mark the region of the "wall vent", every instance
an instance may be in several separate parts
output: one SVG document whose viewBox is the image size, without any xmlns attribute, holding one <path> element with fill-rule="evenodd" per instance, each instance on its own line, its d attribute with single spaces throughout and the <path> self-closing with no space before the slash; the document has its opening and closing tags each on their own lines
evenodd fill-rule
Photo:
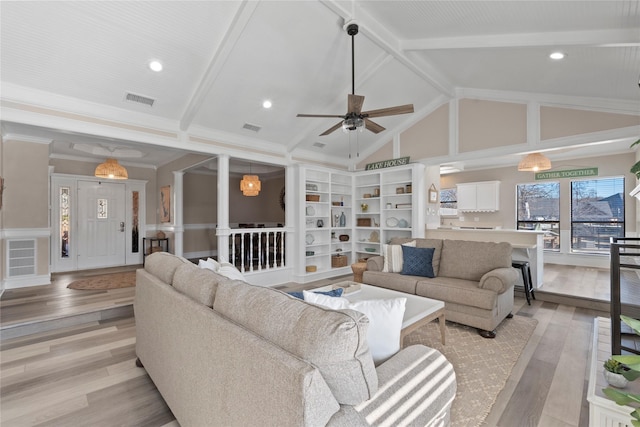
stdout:
<svg viewBox="0 0 640 427">
<path fill-rule="evenodd" d="M 125 95 L 125 101 L 130 102 L 142 104 L 146 105 L 150 107 L 153 107 L 155 100 L 151 98 L 136 94 L 128 92 Z"/>
<path fill-rule="evenodd" d="M 258 133 L 261 129 L 261 126 L 256 125 L 248 123 L 245 123 L 242 128 L 248 130 Z"/>
<path fill-rule="evenodd" d="M 313 145 L 313 147 L 322 148 L 323 148 L 327 145 L 325 143 L 317 142 L 316 141 Z"/>
<path fill-rule="evenodd" d="M 35 257 L 36 239 L 25 239 L 23 240 L 8 240 L 7 260 L 8 262 L 8 277 L 14 277 L 34 275 L 36 274 L 36 261 Z"/>
</svg>

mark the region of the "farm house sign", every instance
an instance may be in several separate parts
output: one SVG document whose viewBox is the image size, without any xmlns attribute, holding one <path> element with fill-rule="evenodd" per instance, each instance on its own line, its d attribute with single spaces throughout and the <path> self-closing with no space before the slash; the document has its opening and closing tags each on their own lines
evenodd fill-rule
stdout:
<svg viewBox="0 0 640 427">
<path fill-rule="evenodd" d="M 589 168 L 585 168 L 568 170 L 560 171 L 551 171 L 539 172 L 535 174 L 535 180 L 555 179 L 568 178 L 576 178 L 594 176 L 598 176 L 598 167 L 591 167 Z"/>
</svg>

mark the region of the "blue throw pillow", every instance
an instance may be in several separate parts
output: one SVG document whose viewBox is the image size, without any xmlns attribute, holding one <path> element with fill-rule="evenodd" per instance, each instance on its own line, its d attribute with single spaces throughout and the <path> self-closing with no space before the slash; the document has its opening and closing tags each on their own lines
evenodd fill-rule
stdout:
<svg viewBox="0 0 640 427">
<path fill-rule="evenodd" d="M 403 256 L 403 268 L 401 274 L 434 278 L 435 276 L 433 268 L 432 260 L 435 248 L 420 248 L 416 247 L 402 246 Z"/>
<path fill-rule="evenodd" d="M 314 293 L 321 294 L 333 297 L 341 297 L 343 293 L 344 288 L 339 288 L 329 291 L 314 291 Z M 304 300 L 303 293 L 302 291 L 298 292 L 288 292 L 288 294 L 300 299 Z"/>
</svg>

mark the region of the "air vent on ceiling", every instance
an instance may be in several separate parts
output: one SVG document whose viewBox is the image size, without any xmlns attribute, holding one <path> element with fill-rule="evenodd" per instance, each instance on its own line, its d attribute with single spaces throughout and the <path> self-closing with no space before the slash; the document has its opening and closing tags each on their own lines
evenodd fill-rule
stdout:
<svg viewBox="0 0 640 427">
<path fill-rule="evenodd" d="M 316 142 L 312 145 L 315 147 L 320 148 L 325 148 L 323 147 L 327 144 L 319 142 Z"/>
<path fill-rule="evenodd" d="M 256 125 L 254 124 L 246 123 L 243 125 L 243 129 L 249 130 L 257 133 L 258 132 L 261 130 L 261 126 Z"/>
<path fill-rule="evenodd" d="M 154 99 L 140 95 L 128 92 L 125 95 L 125 101 L 130 102 L 138 103 L 142 104 L 147 105 L 150 107 L 154 106 L 155 101 Z"/>
</svg>

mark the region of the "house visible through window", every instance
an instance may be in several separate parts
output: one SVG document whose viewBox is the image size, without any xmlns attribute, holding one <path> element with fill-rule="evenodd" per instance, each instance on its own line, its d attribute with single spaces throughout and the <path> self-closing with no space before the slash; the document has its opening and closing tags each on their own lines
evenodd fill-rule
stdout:
<svg viewBox="0 0 640 427">
<path fill-rule="evenodd" d="M 624 237 L 625 231 L 624 181 L 624 177 L 574 181 L 571 184 L 571 252 L 586 253 L 609 253 L 610 247 L 610 237 Z"/>
<path fill-rule="evenodd" d="M 449 215 L 457 215 L 457 193 L 456 188 L 447 188 L 440 190 L 440 215 L 446 216 Z"/>
<path fill-rule="evenodd" d="M 543 182 L 545 183 L 525 184 L 521 184 L 517 185 L 517 230 L 538 230 L 546 232 L 543 237 L 544 243 L 544 249 L 548 251 L 560 251 L 560 205 L 559 182 Z"/>
</svg>

